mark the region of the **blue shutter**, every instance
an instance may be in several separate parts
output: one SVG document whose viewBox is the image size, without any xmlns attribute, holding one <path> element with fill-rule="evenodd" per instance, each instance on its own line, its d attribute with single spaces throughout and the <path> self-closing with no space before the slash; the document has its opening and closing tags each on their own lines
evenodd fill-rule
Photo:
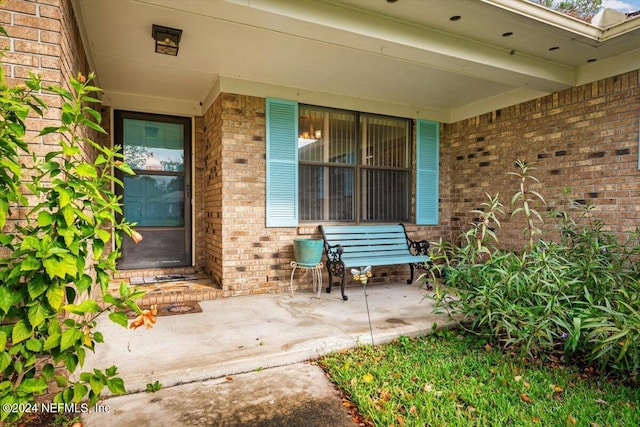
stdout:
<svg viewBox="0 0 640 427">
<path fill-rule="evenodd" d="M 439 200 L 439 123 L 430 121 L 418 120 L 417 125 L 416 172 L 416 224 L 421 225 L 438 225 Z"/>
<path fill-rule="evenodd" d="M 267 98 L 266 103 L 266 227 L 293 227 L 298 225 L 298 173 L 297 150 L 298 126 L 298 104 L 294 102 Z"/>
</svg>

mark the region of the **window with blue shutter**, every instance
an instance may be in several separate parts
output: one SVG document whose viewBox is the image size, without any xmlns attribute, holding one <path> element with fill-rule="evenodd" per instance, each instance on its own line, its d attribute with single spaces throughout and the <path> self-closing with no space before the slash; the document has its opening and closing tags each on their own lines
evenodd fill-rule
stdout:
<svg viewBox="0 0 640 427">
<path fill-rule="evenodd" d="M 293 227 L 298 225 L 298 170 L 297 149 L 298 127 L 298 104 L 294 102 L 267 98 L 266 103 L 266 227 Z"/>
<path fill-rule="evenodd" d="M 416 172 L 416 224 L 421 225 L 438 225 L 439 200 L 439 123 L 430 121 L 418 120 L 417 123 Z"/>
</svg>

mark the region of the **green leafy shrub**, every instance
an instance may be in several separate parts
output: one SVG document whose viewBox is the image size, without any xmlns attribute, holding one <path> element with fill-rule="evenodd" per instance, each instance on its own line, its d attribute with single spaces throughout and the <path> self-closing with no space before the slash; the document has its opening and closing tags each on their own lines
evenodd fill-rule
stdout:
<svg viewBox="0 0 640 427">
<path fill-rule="evenodd" d="M 113 167 L 132 174 L 116 150 L 100 145 L 89 137 L 92 133 L 105 133 L 100 124 L 100 114 L 88 105 L 100 102 L 91 95 L 99 88 L 89 85 L 92 75 L 88 79 L 81 75 L 69 81 L 70 90 L 59 87 L 42 88 L 39 78 L 33 76 L 21 87 L 8 87 L 0 73 L 0 310 L 0 405 L 10 408 L 33 402 L 56 385 L 55 403 L 77 403 L 87 400 L 94 405 L 105 386 L 114 394 L 124 393 L 125 389 L 116 367 L 80 373 L 76 372 L 83 364 L 87 351 L 95 351 L 95 344 L 103 341 L 102 334 L 95 329 L 97 316 L 107 310 L 112 320 L 126 327 L 128 323 L 127 316 L 116 308 L 140 311 L 134 300 L 144 295 L 122 284 L 117 296 L 108 293 L 109 280 L 116 268 L 122 234 L 141 239 L 130 223 L 116 219 L 121 212 L 120 200 L 110 188 L 121 184 L 112 174 Z M 61 126 L 43 128 L 39 135 L 59 141 L 41 160 L 31 153 L 24 139 L 27 130 L 25 122 L 29 116 L 41 117 L 47 106 L 37 95 L 45 90 L 62 98 Z M 15 420 L 24 415 L 18 411 L 1 411 L 0 420 Z M 24 220 L 8 222 L 8 218 L 15 219 L 12 211 L 27 211 Z M 112 234 L 116 238 L 115 249 L 110 251 Z M 30 165 L 22 164 L 21 155 L 30 161 Z M 86 153 L 88 149 L 95 154 L 90 160 Z M 75 381 L 69 378 L 70 373 L 75 373 Z"/>
<path fill-rule="evenodd" d="M 614 372 L 636 380 L 640 363 L 640 292 L 638 264 L 640 251 L 639 232 L 632 233 L 624 243 L 619 243 L 615 236 L 607 231 L 604 223 L 593 218 L 591 208 L 573 202 L 569 197 L 569 189 L 564 189 L 562 201 L 552 215 L 557 221 L 558 242 L 544 240 L 538 224 L 543 219 L 535 209 L 535 204 L 544 202 L 541 196 L 528 188 L 528 183 L 538 181 L 530 175 L 531 168 L 523 162 L 517 162 L 520 172 L 511 174 L 519 178 L 519 189 L 512 199 L 515 214 L 525 215 L 526 225 L 523 235 L 525 242 L 522 251 L 509 251 L 498 248 L 497 232 L 490 234 L 492 246 L 486 246 L 486 235 L 477 231 L 490 223 L 497 229 L 501 226 L 497 218 L 499 203 L 497 195 L 473 213 L 480 217 L 463 236 L 461 246 L 456 246 L 443 242 L 433 245 L 433 260 L 445 279 L 443 285 L 430 278 L 435 290 L 433 297 L 437 311 L 445 310 L 457 317 L 464 328 L 487 337 L 503 346 L 533 356 L 542 356 L 551 352 L 563 351 L 566 360 L 585 360 L 607 372 Z"/>
</svg>

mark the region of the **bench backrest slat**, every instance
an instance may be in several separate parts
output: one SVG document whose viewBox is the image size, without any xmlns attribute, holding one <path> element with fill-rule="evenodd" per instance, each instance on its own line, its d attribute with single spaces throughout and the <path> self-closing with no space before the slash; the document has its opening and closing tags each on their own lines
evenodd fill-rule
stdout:
<svg viewBox="0 0 640 427">
<path fill-rule="evenodd" d="M 346 252 L 342 254 L 342 259 L 345 260 L 356 258 L 371 257 L 391 257 L 411 255 L 407 249 L 403 251 L 397 251 L 393 252 L 385 251 L 373 251 L 351 252 Z"/>
<path fill-rule="evenodd" d="M 407 251 L 408 249 L 406 243 L 404 244 L 397 244 L 385 245 L 381 244 L 377 245 L 342 245 L 343 253 L 363 252 L 367 252 L 376 250 L 385 251 Z"/>
<path fill-rule="evenodd" d="M 355 237 L 351 237 L 348 239 L 326 239 L 331 244 L 340 243 L 343 247 L 352 246 L 367 246 L 390 245 L 398 245 L 406 247 L 407 245 L 405 237 L 399 238 L 394 237 L 388 239 L 380 238 L 380 237 L 369 239 L 355 239 Z"/>
<path fill-rule="evenodd" d="M 408 247 L 407 238 L 403 226 L 399 225 L 326 226 L 322 226 L 323 236 L 326 243 L 330 245 L 341 245 L 343 252 L 342 258 L 345 260 L 357 258 L 370 257 L 394 257 L 411 255 Z"/>
<path fill-rule="evenodd" d="M 375 225 L 367 226 L 369 225 L 346 226 L 322 226 L 323 230 L 326 235 L 338 233 L 353 233 L 357 234 L 370 233 L 385 233 L 402 232 L 403 234 L 403 229 L 401 225 L 397 224 L 395 225 Z"/>
</svg>

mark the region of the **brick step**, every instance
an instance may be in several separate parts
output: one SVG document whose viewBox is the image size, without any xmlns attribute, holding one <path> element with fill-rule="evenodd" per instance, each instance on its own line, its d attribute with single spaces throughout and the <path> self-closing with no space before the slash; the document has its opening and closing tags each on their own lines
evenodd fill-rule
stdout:
<svg viewBox="0 0 640 427">
<path fill-rule="evenodd" d="M 195 267 L 176 267 L 174 268 L 152 268 L 142 269 L 120 270 L 114 275 L 114 279 L 128 279 L 134 277 L 151 277 L 158 276 L 181 275 L 193 275 L 197 273 Z"/>
<path fill-rule="evenodd" d="M 202 301 L 222 298 L 224 295 L 222 289 L 209 277 L 203 274 L 197 274 L 164 274 L 160 276 L 137 276 L 126 278 L 114 279 L 110 284 L 110 290 L 115 293 L 119 288 L 121 281 L 124 280 L 139 289 L 147 291 L 147 294 L 141 299 L 137 301 L 139 305 L 144 305 L 193 301 Z"/>
</svg>

